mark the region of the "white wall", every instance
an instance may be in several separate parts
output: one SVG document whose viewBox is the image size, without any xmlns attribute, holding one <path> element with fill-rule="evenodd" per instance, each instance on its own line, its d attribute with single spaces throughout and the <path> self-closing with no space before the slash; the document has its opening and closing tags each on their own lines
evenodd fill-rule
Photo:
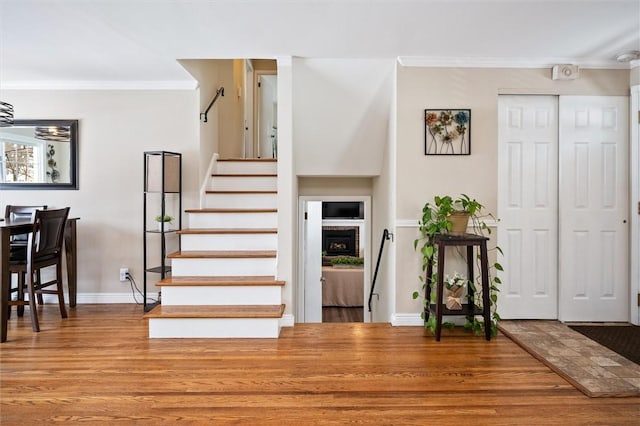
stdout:
<svg viewBox="0 0 640 426">
<path fill-rule="evenodd" d="M 375 176 L 380 174 L 387 135 L 390 105 L 393 82 L 394 60 L 354 59 L 309 59 L 297 58 L 293 60 L 294 70 L 293 88 L 294 116 L 294 134 L 296 173 L 300 176 Z"/>
<path fill-rule="evenodd" d="M 23 190 L 4 190 L 0 192 L 0 212 L 8 204 L 48 204 L 51 208 L 71 206 L 71 217 L 78 217 L 78 302 L 102 302 L 109 298 L 125 302 L 133 302 L 128 284 L 119 282 L 119 267 L 128 267 L 141 288 L 143 277 L 143 231 L 143 152 L 150 150 L 168 150 L 183 153 L 183 208 L 197 207 L 199 142 L 198 135 L 198 97 L 196 91 L 15 91 L 5 90 L 2 99 L 13 104 L 17 119 L 79 119 L 79 191 L 57 190 L 39 191 Z M 158 279 L 149 275 L 150 280 Z"/>
<path fill-rule="evenodd" d="M 640 61 L 638 61 L 630 71 L 630 86 L 633 86 L 640 85 Z"/>
<path fill-rule="evenodd" d="M 206 60 L 179 60 L 180 64 L 198 81 L 199 91 L 199 110 L 198 115 L 205 112 L 220 87 L 225 87 L 224 96 L 219 96 L 207 114 L 207 123 L 200 119 L 200 146 L 199 167 L 199 182 L 203 183 L 207 177 L 206 173 L 212 157 L 216 152 L 220 158 L 230 158 L 235 152 L 233 147 L 237 144 L 237 151 L 241 150 L 237 127 L 241 125 L 242 121 L 237 122 L 236 114 L 242 115 L 242 99 L 237 97 L 234 81 L 235 69 L 234 60 L 226 59 L 208 59 Z"/>
<path fill-rule="evenodd" d="M 395 187 L 397 203 L 396 222 L 404 225 L 397 229 L 396 241 L 397 258 L 395 279 L 397 287 L 395 312 L 400 313 L 415 313 L 421 311 L 420 301 L 411 299 L 412 292 L 421 288 L 417 277 L 421 274 L 420 255 L 413 250 L 413 241 L 418 236 L 417 223 L 422 207 L 426 201 L 431 201 L 435 195 L 465 193 L 477 199 L 484 204 L 489 212 L 497 213 L 497 102 L 499 94 L 563 94 L 586 95 L 629 95 L 629 70 L 581 70 L 579 79 L 570 81 L 552 81 L 549 69 L 502 69 L 398 67 L 397 168 L 397 181 Z M 471 108 L 471 156 L 424 156 L 424 108 L 458 108 Z"/>
<path fill-rule="evenodd" d="M 279 145 L 278 176 L 278 229 L 286 232 L 278 232 L 278 249 L 277 278 L 286 281 L 282 294 L 282 302 L 286 305 L 283 325 L 293 325 L 295 319 L 293 314 L 297 295 L 296 290 L 297 265 L 295 255 L 298 251 L 297 234 L 297 199 L 298 187 L 295 175 L 293 136 L 293 82 L 292 61 L 290 57 L 283 57 L 277 59 L 278 73 L 278 141 Z"/>
<path fill-rule="evenodd" d="M 396 299 L 396 286 L 395 271 L 397 246 L 395 236 L 397 229 L 395 225 L 396 211 L 397 210 L 395 193 L 396 183 L 396 157 L 397 145 L 396 132 L 397 110 L 397 95 L 396 70 L 394 69 L 391 107 L 389 111 L 389 123 L 387 142 L 384 146 L 383 162 L 380 175 L 372 179 L 373 200 L 372 227 L 372 252 L 376 263 L 384 228 L 392 234 L 391 239 L 385 241 L 384 250 L 382 254 L 374 291 L 379 297 L 372 297 L 372 322 L 394 322 L 393 316 Z M 372 274 L 375 274 L 375 265 Z"/>
</svg>

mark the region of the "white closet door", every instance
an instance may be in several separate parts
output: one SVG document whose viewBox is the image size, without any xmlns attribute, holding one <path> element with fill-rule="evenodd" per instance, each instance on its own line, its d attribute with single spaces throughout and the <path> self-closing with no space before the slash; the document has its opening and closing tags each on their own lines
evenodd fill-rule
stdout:
<svg viewBox="0 0 640 426">
<path fill-rule="evenodd" d="M 559 227 L 560 231 L 559 258 L 560 296 L 559 319 L 563 321 L 629 321 L 629 281 L 628 236 L 630 231 L 628 221 L 628 151 L 628 97 L 601 97 L 567 96 L 560 98 L 560 176 Z"/>
<path fill-rule="evenodd" d="M 533 318 L 538 319 L 556 319 L 558 314 L 557 250 L 558 232 L 557 225 L 558 171 L 558 98 L 554 96 L 499 96 L 499 156 L 498 189 L 498 215 L 499 219 L 498 244 L 504 251 L 504 258 L 499 259 L 505 270 L 501 277 L 503 283 L 499 297 L 498 311 L 502 318 L 509 319 Z"/>
</svg>

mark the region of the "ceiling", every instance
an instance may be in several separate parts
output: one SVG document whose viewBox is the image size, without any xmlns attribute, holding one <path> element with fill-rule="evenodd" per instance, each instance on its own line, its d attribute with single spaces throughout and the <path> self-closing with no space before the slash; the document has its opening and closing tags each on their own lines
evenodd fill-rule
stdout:
<svg viewBox="0 0 640 426">
<path fill-rule="evenodd" d="M 525 64 L 564 63 L 601 67 L 629 67 L 614 60 L 623 51 L 640 50 L 640 0 L 258 0 L 0 0 L 0 83 L 5 88 L 43 84 L 107 82 L 166 82 L 192 84 L 194 79 L 178 64 L 177 59 L 310 57 L 319 58 L 415 58 L 435 64 L 484 62 Z"/>
</svg>

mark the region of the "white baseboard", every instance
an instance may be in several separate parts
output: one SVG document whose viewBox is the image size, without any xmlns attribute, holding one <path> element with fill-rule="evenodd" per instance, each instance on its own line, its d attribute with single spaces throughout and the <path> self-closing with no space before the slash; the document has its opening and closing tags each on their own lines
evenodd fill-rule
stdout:
<svg viewBox="0 0 640 426">
<path fill-rule="evenodd" d="M 392 315 L 392 320 L 391 322 L 392 326 L 424 326 L 424 321 L 421 317 L 421 313 L 396 313 Z M 462 315 L 453 315 L 451 316 L 447 316 L 446 319 L 443 316 L 443 322 L 451 322 L 458 326 L 463 326 L 466 322 L 466 318 Z"/>
<path fill-rule="evenodd" d="M 131 292 L 124 293 L 77 293 L 76 300 L 77 304 L 113 304 L 132 303 L 136 303 Z M 44 295 L 44 303 L 50 303 L 57 304 L 57 297 L 54 295 Z M 143 297 L 137 294 L 137 299 L 139 303 L 143 302 Z M 69 302 L 69 297 L 68 293 L 65 293 L 65 300 L 68 305 Z M 155 297 L 155 294 L 150 294 L 149 296 Z"/>
<path fill-rule="evenodd" d="M 293 327 L 295 324 L 295 319 L 294 315 L 290 314 L 284 314 L 282 318 L 280 323 L 281 327 Z"/>
<path fill-rule="evenodd" d="M 421 326 L 424 324 L 424 320 L 421 317 L 421 313 L 392 313 L 391 324 L 393 326 Z"/>
</svg>

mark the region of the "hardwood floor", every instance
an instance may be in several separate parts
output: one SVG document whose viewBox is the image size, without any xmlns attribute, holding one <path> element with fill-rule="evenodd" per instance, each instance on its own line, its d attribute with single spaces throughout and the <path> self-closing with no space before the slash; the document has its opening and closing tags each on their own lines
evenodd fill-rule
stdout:
<svg viewBox="0 0 640 426">
<path fill-rule="evenodd" d="M 640 398 L 588 398 L 504 336 L 488 341 L 461 331 L 443 332 L 441 343 L 423 335 L 421 327 L 392 327 L 386 324 L 303 324 L 283 329 L 280 339 L 256 340 L 214 340 L 192 339 L 149 340 L 142 309 L 134 305 L 79 305 L 62 321 L 56 306 L 50 305 L 41 312 L 41 333 L 32 333 L 28 313 L 19 320 L 14 314 L 9 322 L 8 341 L 0 345 L 1 400 L 0 421 L 3 425 L 47 424 L 59 421 L 92 421 L 98 424 L 152 424 L 169 423 L 215 424 L 240 423 L 290 425 L 362 423 L 403 425 L 490 424 L 636 425 L 640 423 Z"/>
</svg>

